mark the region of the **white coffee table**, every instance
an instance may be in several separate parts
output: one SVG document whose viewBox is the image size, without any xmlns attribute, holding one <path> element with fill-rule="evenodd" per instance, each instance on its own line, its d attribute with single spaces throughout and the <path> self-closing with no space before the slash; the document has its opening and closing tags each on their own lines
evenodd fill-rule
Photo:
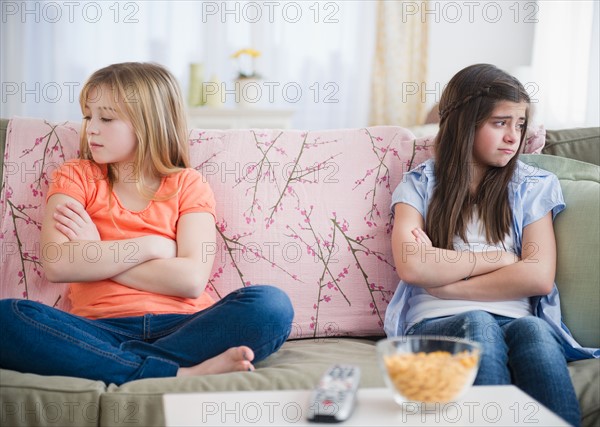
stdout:
<svg viewBox="0 0 600 427">
<path fill-rule="evenodd" d="M 568 426 L 568 424 L 534 399 L 513 385 L 508 386 L 482 386 L 472 387 L 466 395 L 459 401 L 431 408 L 421 408 L 413 404 L 399 405 L 395 403 L 390 391 L 385 388 L 359 389 L 357 405 L 352 416 L 342 424 L 345 426 L 396 426 L 400 425 L 451 426 L 455 427 L 464 425 L 479 426 L 489 425 L 502 426 L 514 425 L 527 426 Z M 210 425 L 236 426 L 295 425 L 300 426 L 317 425 L 306 420 L 310 390 L 294 390 L 286 391 L 226 392 L 206 393 L 164 394 L 164 408 L 167 426 L 187 426 Z"/>
</svg>

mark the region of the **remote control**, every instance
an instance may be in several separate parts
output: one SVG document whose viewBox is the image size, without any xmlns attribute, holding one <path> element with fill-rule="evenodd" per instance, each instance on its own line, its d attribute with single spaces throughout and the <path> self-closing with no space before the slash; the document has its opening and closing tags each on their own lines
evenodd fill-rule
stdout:
<svg viewBox="0 0 600 427">
<path fill-rule="evenodd" d="M 335 423 L 344 421 L 350 416 L 355 406 L 357 389 L 360 381 L 360 369 L 358 366 L 337 364 L 330 367 L 323 375 L 311 395 L 307 419 L 312 422 L 329 423 Z"/>
</svg>

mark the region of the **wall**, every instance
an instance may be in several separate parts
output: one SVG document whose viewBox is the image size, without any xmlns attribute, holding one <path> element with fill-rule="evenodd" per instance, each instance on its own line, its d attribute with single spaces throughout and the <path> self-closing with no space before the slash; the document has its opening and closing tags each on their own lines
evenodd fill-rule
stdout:
<svg viewBox="0 0 600 427">
<path fill-rule="evenodd" d="M 420 4 L 418 12 L 423 20 L 427 20 L 430 28 L 428 78 L 425 88 L 421 94 L 428 105 L 434 105 L 438 100 L 444 86 L 455 73 L 466 66 L 476 63 L 492 63 L 518 77 L 524 83 L 528 82 L 527 67 L 531 65 L 535 21 L 539 18 L 538 4 L 533 1 L 514 1 L 431 1 L 426 8 Z"/>
</svg>

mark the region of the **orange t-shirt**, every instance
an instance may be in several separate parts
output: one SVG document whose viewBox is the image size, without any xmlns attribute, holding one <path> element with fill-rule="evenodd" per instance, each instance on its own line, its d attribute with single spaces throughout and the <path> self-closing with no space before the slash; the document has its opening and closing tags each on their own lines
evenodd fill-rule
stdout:
<svg viewBox="0 0 600 427">
<path fill-rule="evenodd" d="M 213 193 L 209 185 L 198 171 L 189 169 L 164 177 L 156 194 L 157 199 L 163 196 L 174 195 L 165 200 L 151 200 L 146 208 L 138 212 L 130 211 L 122 206 L 117 195 L 109 190 L 108 182 L 105 178 L 105 169 L 88 160 L 72 160 L 65 163 L 54 172 L 47 197 L 59 193 L 70 196 L 82 203 L 98 230 L 101 240 L 120 240 L 139 237 L 152 234 L 159 235 L 175 240 L 178 220 L 184 214 L 198 212 L 207 212 L 215 216 L 215 202 Z M 72 283 L 70 289 L 71 312 L 77 315 L 94 318 L 139 316 L 150 313 L 156 314 L 173 313 L 190 314 L 206 308 L 215 302 L 206 292 L 196 299 L 184 298 L 148 292 L 131 288 L 108 279 L 94 282 Z M 135 256 L 132 248 L 132 253 L 114 254 L 121 257 Z"/>
</svg>

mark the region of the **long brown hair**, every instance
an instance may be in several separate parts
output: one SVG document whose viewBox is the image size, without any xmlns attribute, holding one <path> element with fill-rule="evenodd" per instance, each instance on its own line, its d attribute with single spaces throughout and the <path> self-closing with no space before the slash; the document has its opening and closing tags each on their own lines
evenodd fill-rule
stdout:
<svg viewBox="0 0 600 427">
<path fill-rule="evenodd" d="M 523 86 L 517 79 L 492 65 L 486 64 L 476 64 L 463 69 L 452 78 L 443 92 L 439 104 L 440 128 L 435 140 L 435 174 L 436 182 L 426 217 L 426 231 L 435 247 L 453 249 L 453 237 L 457 235 L 467 242 L 466 230 L 473 213 L 474 205 L 478 206 L 479 216 L 484 226 L 487 243 L 501 243 L 510 229 L 512 218 L 508 197 L 508 185 L 516 168 L 518 154 L 513 157 L 505 167 L 490 167 L 481 181 L 475 195 L 470 192 L 470 184 L 472 179 L 473 149 L 476 130 L 490 117 L 496 105 L 501 101 L 522 102 L 530 103 L 530 98 Z M 529 111 L 528 105 L 517 153 L 521 151 L 526 133 Z"/>
<path fill-rule="evenodd" d="M 189 167 L 189 151 L 185 110 L 180 89 L 176 79 L 167 69 L 158 64 L 129 62 L 110 65 L 95 72 L 88 78 L 81 91 L 79 101 L 83 111 L 92 90 L 108 90 L 119 114 L 131 121 L 138 143 L 133 169 L 138 191 L 148 198 L 153 198 L 153 192 L 145 182 L 148 176 L 163 177 Z M 80 158 L 93 160 L 87 141 L 86 127 L 87 121 L 83 120 L 80 145 Z M 115 172 L 114 167 L 109 164 L 107 174 L 110 185 L 114 184 Z"/>
</svg>

